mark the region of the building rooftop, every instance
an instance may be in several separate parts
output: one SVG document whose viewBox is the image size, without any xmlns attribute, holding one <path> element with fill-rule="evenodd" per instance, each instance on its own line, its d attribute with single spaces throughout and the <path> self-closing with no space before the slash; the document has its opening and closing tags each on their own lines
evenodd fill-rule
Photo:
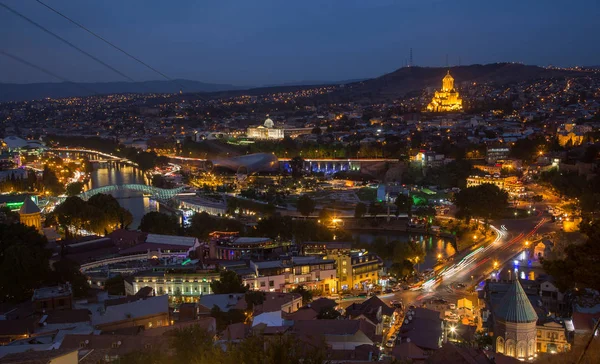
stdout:
<svg viewBox="0 0 600 364">
<path fill-rule="evenodd" d="M 234 243 L 239 244 L 256 244 L 265 243 L 271 241 L 271 239 L 270 238 L 260 237 L 239 237 L 234 240 Z"/>
<path fill-rule="evenodd" d="M 170 235 L 148 234 L 145 242 L 153 244 L 174 245 L 184 246 L 192 248 L 196 243 L 197 239 L 193 237 L 187 237 Z"/>
<path fill-rule="evenodd" d="M 501 319 L 508 322 L 522 323 L 531 322 L 535 322 L 539 319 L 537 315 L 518 279 L 515 279 L 513 283 L 501 301 L 496 311 L 496 316 Z"/>
<path fill-rule="evenodd" d="M 39 208 L 31 198 L 25 198 L 24 202 L 19 211 L 20 214 L 29 214 L 40 213 L 41 211 Z"/>
<path fill-rule="evenodd" d="M 72 294 L 70 286 L 66 285 L 59 285 L 61 286 L 46 287 L 35 289 L 32 298 L 33 301 L 38 300 L 47 299 L 57 297 L 62 297 L 69 296 Z"/>
<path fill-rule="evenodd" d="M 162 313 L 169 313 L 168 302 L 168 295 L 161 295 L 163 296 L 158 296 L 118 305 L 109 306 L 105 308 L 103 312 L 93 312 L 92 317 L 92 323 L 94 326 L 99 325 L 118 322 L 133 319 L 137 317 L 142 317 Z"/>
</svg>

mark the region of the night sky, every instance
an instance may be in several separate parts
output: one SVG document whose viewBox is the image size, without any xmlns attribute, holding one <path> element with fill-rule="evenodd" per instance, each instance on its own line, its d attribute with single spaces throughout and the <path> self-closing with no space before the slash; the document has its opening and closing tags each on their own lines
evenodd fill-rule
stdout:
<svg viewBox="0 0 600 364">
<path fill-rule="evenodd" d="M 447 53 L 450 65 L 465 64 L 512 61 L 541 65 L 600 65 L 600 1 L 516 0 L 510 1 L 348 0 L 253 0 L 42 0 L 173 78 L 182 78 L 214 83 L 257 85 L 313 81 L 330 81 L 374 77 L 404 66 L 412 46 L 415 66 L 445 66 Z M 0 7 L 0 48 L 74 81 L 126 81 L 121 77 Z M 159 76 L 106 45 L 33 0 L 0 0 L 4 3 L 81 47 L 136 80 L 157 80 Z M 56 79 L 0 55 L 0 82 L 56 82 Z"/>
</svg>

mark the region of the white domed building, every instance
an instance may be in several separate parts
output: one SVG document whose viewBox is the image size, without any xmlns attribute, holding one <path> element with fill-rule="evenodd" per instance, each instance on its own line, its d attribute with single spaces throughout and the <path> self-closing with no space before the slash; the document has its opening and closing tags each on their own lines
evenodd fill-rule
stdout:
<svg viewBox="0 0 600 364">
<path fill-rule="evenodd" d="M 279 129 L 275 127 L 273 120 L 269 118 L 267 118 L 264 123 L 265 124 L 255 127 L 249 127 L 247 130 L 247 137 L 257 139 L 278 140 L 284 138 L 284 133 L 283 129 Z"/>
</svg>

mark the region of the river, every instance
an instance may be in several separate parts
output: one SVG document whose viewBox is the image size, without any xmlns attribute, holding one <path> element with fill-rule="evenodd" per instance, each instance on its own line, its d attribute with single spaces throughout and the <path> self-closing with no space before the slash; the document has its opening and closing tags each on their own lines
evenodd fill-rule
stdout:
<svg viewBox="0 0 600 364">
<path fill-rule="evenodd" d="M 449 257 L 456 253 L 456 250 L 449 239 L 433 236 L 414 233 L 408 233 L 393 231 L 375 231 L 371 232 L 363 231 L 357 231 L 352 233 L 353 242 L 358 239 L 362 242 L 372 243 L 378 237 L 384 238 L 388 242 L 396 241 L 401 244 L 413 241 L 421 245 L 426 253 L 424 261 L 419 264 L 419 270 L 421 271 L 432 268 L 437 261 L 439 253 L 443 259 Z"/>
<path fill-rule="evenodd" d="M 87 187 L 89 189 L 110 185 L 135 184 L 150 184 L 141 171 L 131 166 L 120 166 L 118 167 L 109 167 L 95 168 L 90 177 L 91 177 Z M 137 229 L 144 214 L 148 212 L 158 210 L 158 203 L 148 197 L 144 197 L 141 192 L 129 191 L 116 191 L 111 193 L 119 201 L 120 205 L 130 211 L 133 216 L 133 221 L 129 228 L 132 229 Z"/>
</svg>

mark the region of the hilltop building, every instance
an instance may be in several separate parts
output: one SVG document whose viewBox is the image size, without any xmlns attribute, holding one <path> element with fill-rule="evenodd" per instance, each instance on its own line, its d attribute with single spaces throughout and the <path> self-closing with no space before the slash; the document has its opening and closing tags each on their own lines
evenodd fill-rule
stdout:
<svg viewBox="0 0 600 364">
<path fill-rule="evenodd" d="M 461 111 L 463 110 L 462 103 L 459 93 L 455 90 L 454 85 L 454 79 L 448 71 L 447 75 L 443 78 L 442 83 L 442 88 L 440 91 L 436 91 L 432 100 L 427 107 L 427 111 L 432 112 L 442 112 Z"/>
</svg>

